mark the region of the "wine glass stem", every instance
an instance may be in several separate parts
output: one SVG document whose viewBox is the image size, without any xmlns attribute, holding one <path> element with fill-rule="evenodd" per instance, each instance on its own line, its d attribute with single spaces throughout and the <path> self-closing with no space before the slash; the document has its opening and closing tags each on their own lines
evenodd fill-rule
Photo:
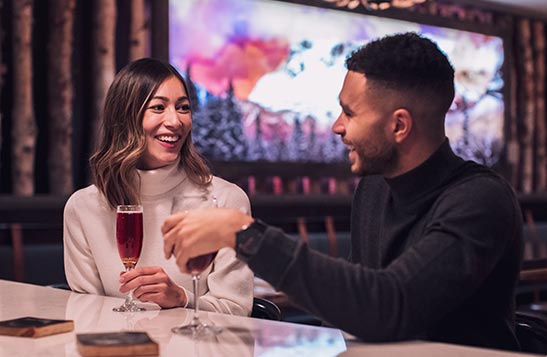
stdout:
<svg viewBox="0 0 547 357">
<path fill-rule="evenodd" d="M 128 305 L 132 304 L 134 300 L 133 291 L 134 290 L 130 290 L 127 295 L 125 304 Z M 126 273 L 133 269 L 134 268 L 129 267 L 125 267 L 125 271 Z"/>
<path fill-rule="evenodd" d="M 199 303 L 198 305 L 199 299 L 199 281 L 200 277 L 199 274 L 192 274 L 194 297 L 195 302 L 194 303 L 194 313 L 193 320 L 195 324 L 199 323 L 199 315 L 198 317 L 199 311 Z"/>
</svg>

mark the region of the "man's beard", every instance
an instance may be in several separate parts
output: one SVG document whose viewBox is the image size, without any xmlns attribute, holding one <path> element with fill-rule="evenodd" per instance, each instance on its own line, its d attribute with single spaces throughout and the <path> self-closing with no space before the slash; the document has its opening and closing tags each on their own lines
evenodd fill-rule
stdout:
<svg viewBox="0 0 547 357">
<path fill-rule="evenodd" d="M 378 174 L 383 175 L 389 172 L 391 172 L 398 162 L 398 155 L 395 146 L 386 143 L 384 143 L 379 151 L 378 149 L 374 154 L 369 153 L 357 146 L 355 148 L 360 164 L 359 172 L 355 173 L 359 176 L 375 175 Z"/>
</svg>

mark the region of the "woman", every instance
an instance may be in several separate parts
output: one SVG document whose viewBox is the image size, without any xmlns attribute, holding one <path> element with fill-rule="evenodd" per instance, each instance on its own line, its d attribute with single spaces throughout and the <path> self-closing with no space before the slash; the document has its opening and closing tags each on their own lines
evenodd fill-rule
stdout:
<svg viewBox="0 0 547 357">
<path fill-rule="evenodd" d="M 145 58 L 130 63 L 116 76 L 106 96 L 102 121 L 100 144 L 90 161 L 95 184 L 74 193 L 67 202 L 64 213 L 65 270 L 67 279 L 72 291 L 122 297 L 134 288 L 134 297 L 143 302 L 153 302 L 164 308 L 193 306 L 195 299 L 191 291 L 192 283 L 190 275 L 180 273 L 173 259 L 166 261 L 163 254 L 163 240 L 160 229 L 162 223 L 171 213 L 173 196 L 204 193 L 209 197 L 215 197 L 219 207 L 231 207 L 250 211 L 249 199 L 239 187 L 212 175 L 203 158 L 196 152 L 191 139 L 192 114 L 187 87 L 184 80 L 174 67 L 154 59 Z M 253 274 L 245 265 L 236 259 L 232 249 L 220 250 L 208 269 L 201 273 L 200 309 L 239 315 L 249 315 L 252 307 L 253 291 Z M 135 270 L 120 274 L 123 268 L 117 249 L 115 232 L 116 208 L 120 204 L 142 204 L 144 212 L 144 237 L 142 251 Z"/>
</svg>

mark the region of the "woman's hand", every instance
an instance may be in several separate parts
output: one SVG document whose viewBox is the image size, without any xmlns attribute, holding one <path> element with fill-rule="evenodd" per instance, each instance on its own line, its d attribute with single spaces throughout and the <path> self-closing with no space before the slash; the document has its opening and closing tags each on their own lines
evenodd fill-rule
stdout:
<svg viewBox="0 0 547 357">
<path fill-rule="evenodd" d="M 187 297 L 183 288 L 177 285 L 167 274 L 161 267 L 155 266 L 138 267 L 127 272 L 121 273 L 120 278 L 121 287 L 119 292 L 126 293 L 134 289 L 133 294 L 135 298 L 142 302 L 152 302 L 157 304 L 163 308 L 181 307 L 186 305 L 187 301 Z"/>
</svg>

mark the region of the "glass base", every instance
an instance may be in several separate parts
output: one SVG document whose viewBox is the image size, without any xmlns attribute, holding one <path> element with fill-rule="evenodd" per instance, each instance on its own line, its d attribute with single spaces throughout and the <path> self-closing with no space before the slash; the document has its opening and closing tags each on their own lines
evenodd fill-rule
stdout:
<svg viewBox="0 0 547 357">
<path fill-rule="evenodd" d="M 222 328 L 214 325 L 205 324 L 201 322 L 193 323 L 186 325 L 172 328 L 171 331 L 176 334 L 181 335 L 185 335 L 189 336 L 198 337 L 212 336 L 217 335 L 222 332 Z"/>
<path fill-rule="evenodd" d="M 134 302 L 128 303 L 127 302 L 122 305 L 118 307 L 113 308 L 113 311 L 118 312 L 137 312 L 144 311 L 147 309 L 137 306 Z"/>
</svg>

